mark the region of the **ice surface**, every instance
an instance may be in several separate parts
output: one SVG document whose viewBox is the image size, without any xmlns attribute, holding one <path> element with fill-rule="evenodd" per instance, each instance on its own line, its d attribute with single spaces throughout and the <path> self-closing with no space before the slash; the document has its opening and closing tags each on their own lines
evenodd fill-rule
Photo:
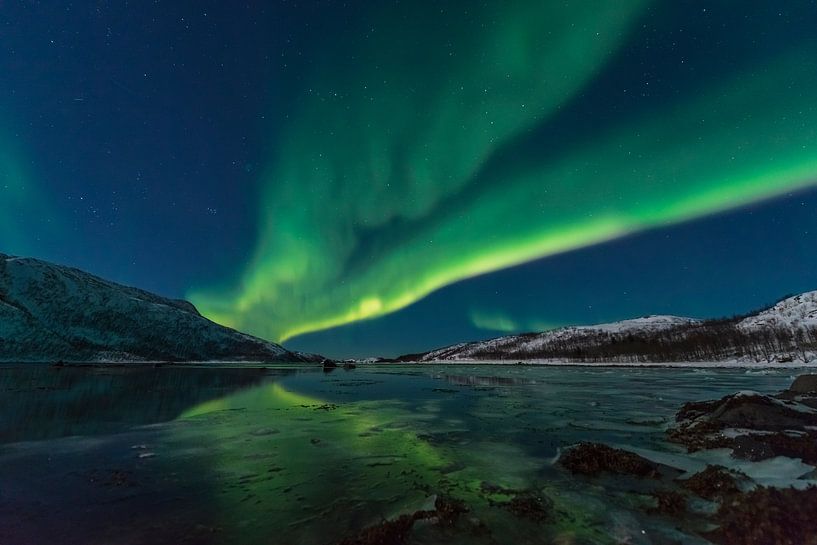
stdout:
<svg viewBox="0 0 817 545">
<path fill-rule="evenodd" d="M 76 375 L 79 370 L 27 366 L 0 376 L 0 411 L 9 430 L 18 430 L 14 443 L 0 444 L 0 480 L 5 498 L 13 498 L 13 509 L 0 509 L 0 526 L 11 543 L 136 543 L 223 542 L 247 544 L 272 541 L 308 545 L 334 543 L 386 518 L 428 507 L 435 496 L 453 496 L 468 503 L 469 515 L 490 527 L 495 543 L 607 543 L 612 535 L 630 543 L 703 543 L 693 530 L 700 526 L 702 514 L 680 521 L 650 514 L 649 491 L 673 485 L 672 477 L 659 483 L 628 478 L 575 476 L 553 462 L 560 449 L 581 441 L 603 442 L 691 474 L 713 463 L 741 470 L 761 484 L 805 486 L 813 467 L 784 457 L 757 463 L 732 459 L 727 449 L 690 453 L 666 440 L 665 425 L 684 402 L 696 399 L 717 399 L 737 391 L 776 393 L 791 383 L 789 370 L 752 375 L 730 369 L 686 369 L 471 366 L 369 366 L 347 373 L 304 369 L 153 369 L 141 379 L 135 372 Z M 502 505 L 521 492 L 546 497 L 554 503 L 552 518 L 542 525 L 518 518 Z M 441 535 L 432 524 L 418 530 L 417 543 L 489 543 L 470 533 Z M 71 389 L 60 388 L 65 376 L 75 385 Z M 186 381 L 174 380 L 189 371 Z"/>
</svg>

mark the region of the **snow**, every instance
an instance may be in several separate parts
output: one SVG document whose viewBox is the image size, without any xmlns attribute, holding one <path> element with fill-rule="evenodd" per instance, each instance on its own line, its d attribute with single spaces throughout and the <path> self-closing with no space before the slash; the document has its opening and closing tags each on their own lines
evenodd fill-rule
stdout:
<svg viewBox="0 0 817 545">
<path fill-rule="evenodd" d="M 766 327 L 779 327 L 791 329 L 801 329 L 817 327 L 817 291 L 811 291 L 782 300 L 769 309 L 744 319 L 740 322 L 739 327 L 748 330 Z"/>
<path fill-rule="evenodd" d="M 817 484 L 815 480 L 802 478 L 814 471 L 814 467 L 804 463 L 801 459 L 780 456 L 760 461 L 744 460 L 732 457 L 730 449 L 714 449 L 701 451 L 696 454 L 701 460 L 709 464 L 723 466 L 744 473 L 759 485 L 785 488 L 790 487 L 803 488 Z"/>
<path fill-rule="evenodd" d="M 600 333 L 619 334 L 641 331 L 655 332 L 682 325 L 700 322 L 696 319 L 667 315 L 652 315 L 643 317 L 616 322 L 584 326 L 569 326 L 533 335 L 514 335 L 496 338 L 478 342 L 457 344 L 430 352 L 423 356 L 422 361 L 429 361 L 450 360 L 454 358 L 458 361 L 480 361 L 469 359 L 475 354 L 487 351 L 491 352 L 510 347 L 518 351 L 535 351 L 552 342 L 564 339 L 570 339 L 583 336 L 589 336 Z"/>
<path fill-rule="evenodd" d="M 732 398 L 748 397 L 761 398 L 766 402 L 774 404 L 787 409 L 806 414 L 817 414 L 817 409 L 811 407 L 793 400 L 786 400 L 764 395 L 756 391 L 750 390 L 741 390 L 731 395 Z"/>
<path fill-rule="evenodd" d="M 653 315 L 615 322 L 583 326 L 572 326 L 534 334 L 511 335 L 472 343 L 461 343 L 429 352 L 420 357 L 420 361 L 428 362 L 495 363 L 512 363 L 520 359 L 509 355 L 509 361 L 505 361 L 499 356 L 503 353 L 529 354 L 542 353 L 548 346 L 562 341 L 580 343 L 585 339 L 591 340 L 600 335 L 615 335 L 645 333 L 653 333 L 681 326 L 702 323 L 697 319 L 668 315 Z M 817 290 L 784 299 L 769 309 L 740 321 L 738 327 L 747 332 L 767 328 L 784 328 L 796 333 L 807 328 L 817 328 Z M 621 365 L 626 366 L 719 367 L 775 368 L 779 367 L 817 367 L 817 353 L 809 353 L 803 355 L 773 354 L 771 359 L 778 360 L 777 364 L 766 361 L 760 362 L 745 356 L 741 358 L 730 358 L 723 361 L 711 362 L 642 363 L 606 361 L 597 363 L 534 359 L 524 359 L 525 363 L 548 365 L 568 365 L 601 366 Z M 488 360 L 485 354 L 492 354 L 494 359 Z"/>
<path fill-rule="evenodd" d="M 603 324 L 576 327 L 575 330 L 580 330 L 601 331 L 611 333 L 625 333 L 635 331 L 659 331 L 681 325 L 699 323 L 700 321 L 695 319 L 668 315 L 651 315 L 644 317 Z"/>
<path fill-rule="evenodd" d="M 817 484 L 816 480 L 803 478 L 815 469 L 798 458 L 792 458 L 780 456 L 760 461 L 742 460 L 733 457 L 731 449 L 713 449 L 698 451 L 693 454 L 678 452 L 667 452 L 621 444 L 611 443 L 611 446 L 632 452 L 653 462 L 675 468 L 684 471 L 681 480 L 687 479 L 703 469 L 708 465 L 719 465 L 745 474 L 758 484 L 766 486 L 803 488 Z"/>
</svg>

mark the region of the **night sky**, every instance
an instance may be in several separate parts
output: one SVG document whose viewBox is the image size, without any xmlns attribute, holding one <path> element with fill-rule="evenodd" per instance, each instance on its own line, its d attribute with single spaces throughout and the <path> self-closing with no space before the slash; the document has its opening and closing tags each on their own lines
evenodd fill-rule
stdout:
<svg viewBox="0 0 817 545">
<path fill-rule="evenodd" d="M 665 313 L 710 317 L 743 313 L 789 294 L 817 287 L 817 2 L 664 2 L 641 0 L 550 2 L 527 0 L 508 2 L 49 2 L 0 0 L 0 252 L 28 255 L 75 266 L 110 279 L 194 302 L 204 314 L 224 324 L 301 349 L 337 356 L 392 355 L 507 333 Z"/>
</svg>

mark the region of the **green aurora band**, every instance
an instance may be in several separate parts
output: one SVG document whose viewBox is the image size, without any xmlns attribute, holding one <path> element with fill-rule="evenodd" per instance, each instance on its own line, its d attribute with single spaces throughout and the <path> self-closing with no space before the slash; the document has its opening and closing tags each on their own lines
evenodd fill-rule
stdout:
<svg viewBox="0 0 817 545">
<path fill-rule="evenodd" d="M 30 178 L 24 170 L 19 159 L 19 155 L 11 141 L 0 134 L 0 247 L 6 252 L 21 254 L 29 253 L 31 249 L 31 235 L 25 220 L 29 218 L 39 209 L 35 203 L 45 204 L 37 196 L 28 182 Z"/>
<path fill-rule="evenodd" d="M 643 0 L 561 3 L 526 2 L 469 8 L 469 15 L 409 5 L 372 15 L 377 32 L 358 31 L 323 59 L 283 134 L 277 154 L 264 176 L 259 237 L 254 255 L 234 288 L 191 293 L 191 299 L 211 319 L 268 338 L 279 340 L 397 311 L 449 283 L 542 257 L 761 200 L 814 184 L 817 178 L 817 111 L 810 90 L 817 88 L 817 41 L 800 41 L 711 81 L 691 82 L 688 90 L 637 115 L 587 128 L 580 137 L 552 135 L 552 144 L 522 155 L 516 151 L 533 131 L 545 128 L 627 44 L 650 4 Z M 353 67 L 340 59 L 355 58 Z"/>
<path fill-rule="evenodd" d="M 413 510 L 427 502 L 430 490 L 446 493 L 467 502 L 472 516 L 491 522 L 493 529 L 502 535 L 525 536 L 526 525 L 511 515 L 502 516 L 501 503 L 512 499 L 507 489 L 524 489 L 537 482 L 542 463 L 517 445 L 481 440 L 478 451 L 455 443 L 429 441 L 421 432 L 430 419 L 446 414 L 438 400 L 417 407 L 390 400 L 347 401 L 338 406 L 276 382 L 248 389 L 198 405 L 182 413 L 177 422 L 184 425 L 170 429 L 166 440 L 173 443 L 172 451 L 186 453 L 185 466 L 197 467 L 197 475 L 216 473 L 219 483 L 236 477 L 242 486 L 220 486 L 213 491 L 218 525 L 230 534 L 247 536 L 238 542 L 259 543 L 274 534 L 278 543 L 325 543 L 327 532 L 355 535 L 361 524 L 374 524 Z M 559 493 L 548 482 L 539 490 L 554 499 L 553 514 L 546 528 L 532 523 L 535 534 L 556 543 L 614 543 L 603 523 L 591 512 L 592 499 Z M 457 418 L 443 418 L 434 424 L 441 435 L 458 433 L 462 424 Z M 498 413 L 490 400 L 473 409 L 489 421 Z M 449 536 L 450 543 L 474 543 L 473 535 Z M 258 434 L 259 422 L 273 422 L 275 427 Z M 485 490 L 487 476 L 499 490 Z M 327 490 L 335 490 L 335 496 L 327 497 Z"/>
</svg>

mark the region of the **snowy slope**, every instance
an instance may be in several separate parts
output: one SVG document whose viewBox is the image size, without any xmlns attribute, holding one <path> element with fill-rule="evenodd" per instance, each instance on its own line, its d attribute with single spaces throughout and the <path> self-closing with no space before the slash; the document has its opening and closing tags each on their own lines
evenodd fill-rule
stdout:
<svg viewBox="0 0 817 545">
<path fill-rule="evenodd" d="M 534 352 L 551 343 L 562 340 L 571 340 L 594 336 L 600 333 L 619 334 L 624 334 L 642 331 L 659 331 L 682 325 L 697 323 L 698 320 L 683 317 L 660 315 L 655 315 L 609 323 L 585 326 L 574 326 L 561 328 L 536 334 L 528 334 L 507 336 L 483 341 L 468 343 L 462 343 L 429 352 L 422 356 L 422 361 L 456 360 L 474 358 L 478 353 L 512 351 Z"/>
<path fill-rule="evenodd" d="M 674 316 L 648 316 L 640 318 L 598 325 L 567 327 L 541 333 L 515 335 L 468 343 L 461 343 L 415 356 L 408 356 L 402 359 L 425 361 L 464 360 L 500 360 L 506 357 L 521 358 L 530 355 L 552 353 L 560 347 L 584 348 L 606 342 L 605 338 L 611 338 L 610 345 L 631 335 L 655 339 L 655 333 L 666 332 L 664 342 L 685 342 L 691 332 L 697 334 L 699 346 L 708 326 L 710 334 L 714 329 L 699 320 Z M 716 354 L 716 358 L 757 357 L 745 340 L 776 339 L 760 342 L 769 345 L 761 351 L 767 360 L 776 358 L 791 359 L 793 353 L 803 360 L 817 358 L 813 345 L 817 330 L 817 290 L 784 299 L 768 309 L 736 322 L 723 320 L 719 323 L 728 325 L 717 330 L 715 337 L 722 332 L 728 336 L 731 327 L 741 333 L 745 339 L 724 339 L 724 350 Z M 787 336 L 807 344 L 795 347 L 777 340 L 781 331 L 799 334 Z M 737 347 L 728 345 L 730 341 L 744 343 Z M 708 351 L 712 352 L 710 337 Z"/>
<path fill-rule="evenodd" d="M 627 333 L 635 331 L 658 331 L 681 325 L 691 324 L 699 322 L 699 320 L 683 317 L 668 315 L 653 315 L 643 317 L 625 320 L 611 323 L 586 326 L 580 326 L 568 329 L 597 331 L 601 331 L 611 333 Z"/>
<path fill-rule="evenodd" d="M 782 300 L 769 309 L 744 319 L 740 322 L 739 327 L 746 329 L 751 329 L 765 327 L 780 327 L 790 329 L 800 329 L 817 327 L 817 291 L 811 291 Z"/>
<path fill-rule="evenodd" d="M 201 316 L 191 303 L 164 298 L 145 291 L 109 282 L 76 269 L 60 266 L 34 259 L 12 257 L 0 253 L 0 361 L 13 362 L 46 361 L 207 361 L 211 360 L 300 361 L 309 357 L 288 351 L 276 344 L 252 337 L 214 323 Z"/>
</svg>

